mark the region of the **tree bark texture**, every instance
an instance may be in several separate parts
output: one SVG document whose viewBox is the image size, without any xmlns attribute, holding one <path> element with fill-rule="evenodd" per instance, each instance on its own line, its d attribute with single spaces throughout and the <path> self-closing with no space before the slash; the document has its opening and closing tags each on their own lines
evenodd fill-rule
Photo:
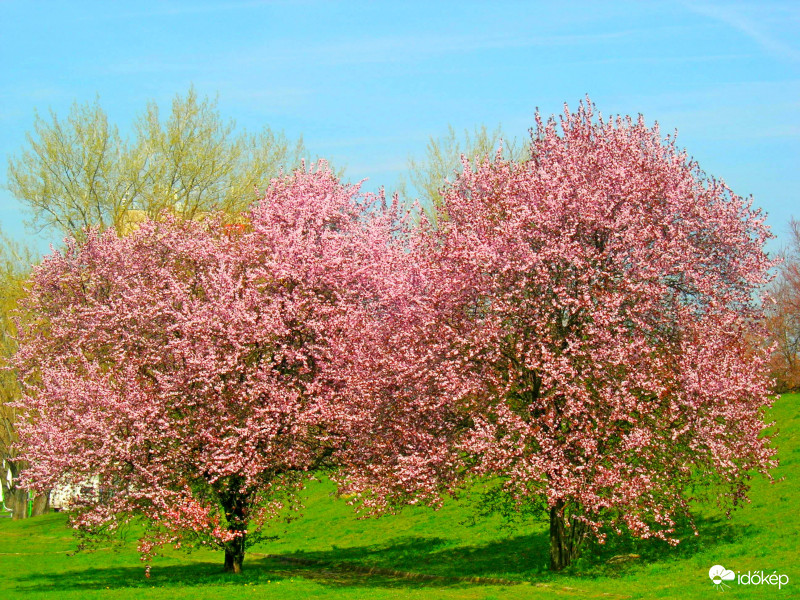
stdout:
<svg viewBox="0 0 800 600">
<path fill-rule="evenodd" d="M 566 502 L 559 500 L 550 510 L 550 569 L 554 571 L 560 571 L 567 567 L 579 556 L 581 547 L 586 535 L 587 528 L 585 523 L 567 514 Z"/>
<path fill-rule="evenodd" d="M 245 551 L 245 533 L 232 540 L 225 544 L 225 556 L 224 571 L 236 574 L 241 574 Z"/>
</svg>

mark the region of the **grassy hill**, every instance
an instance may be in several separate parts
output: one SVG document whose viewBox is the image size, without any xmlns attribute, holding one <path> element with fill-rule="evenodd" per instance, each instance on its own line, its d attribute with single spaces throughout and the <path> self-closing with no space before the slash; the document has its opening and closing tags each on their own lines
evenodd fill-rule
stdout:
<svg viewBox="0 0 800 600">
<path fill-rule="evenodd" d="M 700 537 L 688 536 L 676 549 L 656 541 L 616 539 L 586 548 L 584 555 L 565 575 L 547 573 L 547 524 L 541 521 L 504 529 L 500 518 L 483 519 L 473 526 L 465 522 L 475 513 L 468 502 L 449 501 L 439 512 L 423 508 L 407 509 L 399 516 L 359 520 L 343 500 L 333 497 L 333 485 L 324 481 L 309 486 L 303 518 L 288 525 L 278 524 L 270 531 L 278 538 L 253 549 L 245 560 L 245 574 L 240 577 L 221 574 L 222 554 L 200 551 L 189 554 L 168 552 L 154 563 L 151 578 L 146 579 L 132 540 L 119 550 L 106 549 L 72 555 L 76 543 L 61 514 L 17 522 L 0 518 L 0 598 L 45 598 L 53 600 L 87 598 L 315 598 L 381 599 L 388 598 L 497 599 L 534 598 L 706 598 L 715 593 L 707 569 L 718 563 L 735 572 L 759 571 L 789 575 L 789 584 L 779 591 L 775 585 L 731 585 L 724 598 L 757 598 L 800 597 L 800 530 L 798 526 L 800 473 L 800 394 L 781 396 L 770 413 L 780 433 L 776 441 L 781 461 L 774 485 L 760 478 L 753 480 L 752 503 L 735 512 L 729 521 L 711 506 L 699 509 Z M 639 557 L 620 563 L 608 559 L 633 553 Z"/>
</svg>

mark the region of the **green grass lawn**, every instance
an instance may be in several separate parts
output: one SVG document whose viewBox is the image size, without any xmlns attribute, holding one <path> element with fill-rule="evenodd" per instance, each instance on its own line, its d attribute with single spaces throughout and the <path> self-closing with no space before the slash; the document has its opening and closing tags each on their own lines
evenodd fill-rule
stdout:
<svg viewBox="0 0 800 600">
<path fill-rule="evenodd" d="M 202 550 L 191 554 L 169 552 L 154 562 L 151 578 L 146 579 L 132 540 L 121 548 L 71 555 L 76 545 L 63 515 L 55 514 L 18 522 L 0 518 L 0 599 L 19 597 L 57 599 L 98 598 L 365 598 L 513 599 L 518 598 L 708 598 L 715 594 L 707 570 L 717 563 L 735 571 L 775 571 L 789 575 L 789 584 L 779 591 L 774 585 L 744 586 L 734 583 L 721 598 L 800 598 L 798 499 L 800 439 L 799 394 L 779 398 L 770 416 L 777 422 L 781 465 L 774 475 L 783 480 L 771 485 L 760 477 L 753 481 L 752 503 L 734 513 L 730 521 L 711 507 L 699 511 L 700 536 L 686 538 L 676 549 L 655 541 L 646 542 L 625 538 L 587 547 L 582 558 L 566 574 L 554 575 L 547 572 L 548 548 L 547 525 L 542 522 L 504 529 L 498 517 L 482 520 L 475 525 L 465 523 L 473 513 L 468 503 L 451 501 L 438 511 L 421 508 L 406 509 L 400 516 L 359 520 L 343 500 L 333 497 L 333 485 L 324 481 L 309 486 L 303 519 L 287 524 L 276 524 L 271 531 L 277 539 L 250 550 L 242 577 L 221 574 L 222 554 Z M 639 558 L 621 565 L 608 564 L 609 557 L 638 553 Z"/>
</svg>

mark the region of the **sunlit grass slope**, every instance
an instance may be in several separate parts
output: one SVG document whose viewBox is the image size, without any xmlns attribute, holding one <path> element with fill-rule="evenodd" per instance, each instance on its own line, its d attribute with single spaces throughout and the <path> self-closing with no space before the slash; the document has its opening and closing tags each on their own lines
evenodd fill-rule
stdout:
<svg viewBox="0 0 800 600">
<path fill-rule="evenodd" d="M 278 538 L 253 549 L 246 559 L 243 577 L 221 574 L 222 554 L 204 551 L 187 554 L 170 552 L 155 561 L 150 579 L 146 579 L 132 539 L 119 550 L 101 549 L 92 553 L 71 554 L 76 544 L 62 514 L 18 522 L 0 518 L 0 598 L 23 597 L 57 599 L 98 598 L 367 598 L 513 599 L 518 598 L 706 598 L 716 593 L 708 576 L 708 568 L 718 563 L 735 572 L 760 571 L 788 574 L 791 582 L 780 591 L 773 585 L 744 586 L 733 583 L 724 598 L 755 598 L 800 597 L 799 540 L 798 529 L 800 470 L 800 394 L 780 397 L 770 415 L 777 423 L 781 465 L 774 476 L 784 479 L 772 485 L 761 478 L 753 479 L 752 503 L 734 513 L 730 521 L 711 506 L 699 510 L 700 537 L 687 536 L 678 547 L 626 538 L 610 540 L 605 546 L 591 545 L 570 572 L 557 576 L 547 572 L 547 525 L 541 521 L 505 529 L 497 516 L 469 525 L 475 507 L 466 501 L 449 501 L 439 512 L 417 507 L 383 519 L 357 519 L 344 500 L 335 498 L 333 486 L 326 480 L 309 486 L 304 517 L 289 524 L 276 524 L 270 532 Z M 626 562 L 609 564 L 609 558 L 634 554 L 639 556 Z"/>
</svg>

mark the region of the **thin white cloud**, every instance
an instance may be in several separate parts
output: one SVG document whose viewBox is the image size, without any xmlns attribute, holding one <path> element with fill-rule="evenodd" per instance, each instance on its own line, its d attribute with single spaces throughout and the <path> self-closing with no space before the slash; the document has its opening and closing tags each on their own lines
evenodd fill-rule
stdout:
<svg viewBox="0 0 800 600">
<path fill-rule="evenodd" d="M 545 47 L 588 44 L 615 41 L 631 36 L 636 31 L 619 31 L 615 32 L 575 35 L 534 35 L 522 37 L 516 36 L 443 35 L 439 33 L 376 37 L 365 37 L 349 39 L 309 47 L 299 51 L 307 55 L 313 55 L 327 64 L 350 64 L 395 62 L 469 52 L 534 47 Z M 296 56 L 297 50 L 291 52 Z"/>
<path fill-rule="evenodd" d="M 492 35 L 445 35 L 440 32 L 371 37 L 363 36 L 350 36 L 329 41 L 301 45 L 286 43 L 286 39 L 274 38 L 259 46 L 248 45 L 245 52 L 236 50 L 216 59 L 232 64 L 252 66 L 267 62 L 278 65 L 308 63 L 317 65 L 334 66 L 365 64 L 399 63 L 488 50 L 518 49 L 532 47 L 568 46 L 618 42 L 643 33 L 639 30 L 623 30 L 611 32 L 568 35 L 546 35 L 514 36 Z"/>
<path fill-rule="evenodd" d="M 688 2 L 684 4 L 688 9 L 696 13 L 724 23 L 748 37 L 771 55 L 792 62 L 800 62 L 800 49 L 797 45 L 797 35 L 794 36 L 794 44 L 781 39 L 775 31 L 768 25 L 771 16 L 771 12 L 775 7 L 758 3 L 751 6 Z M 800 10 L 790 8 L 782 6 L 784 21 L 800 22 Z"/>
<path fill-rule="evenodd" d="M 800 129 L 796 116 L 800 110 L 800 80 L 778 81 L 745 81 L 651 94 L 644 94 L 617 99 L 618 104 L 643 107 L 646 119 L 656 115 L 664 133 L 672 133 L 671 127 L 679 127 L 679 145 L 685 132 L 693 138 L 716 142 L 723 141 L 746 143 L 766 139 L 779 139 L 796 140 Z"/>
<path fill-rule="evenodd" d="M 135 11 L 121 12 L 112 12 L 88 15 L 78 20 L 93 20 L 97 18 L 114 19 L 131 19 L 165 17 L 179 17 L 198 14 L 207 14 L 261 7 L 276 3 L 272 0 L 248 0 L 250 1 L 229 2 L 195 3 L 191 2 L 181 3 L 171 2 L 161 3 Z"/>
<path fill-rule="evenodd" d="M 630 55 L 591 59 L 575 61 L 566 61 L 561 64 L 565 66 L 588 65 L 615 64 L 680 64 L 687 63 L 720 62 L 746 59 L 754 56 L 750 53 L 731 53 L 731 54 L 664 56 L 648 56 Z"/>
</svg>

